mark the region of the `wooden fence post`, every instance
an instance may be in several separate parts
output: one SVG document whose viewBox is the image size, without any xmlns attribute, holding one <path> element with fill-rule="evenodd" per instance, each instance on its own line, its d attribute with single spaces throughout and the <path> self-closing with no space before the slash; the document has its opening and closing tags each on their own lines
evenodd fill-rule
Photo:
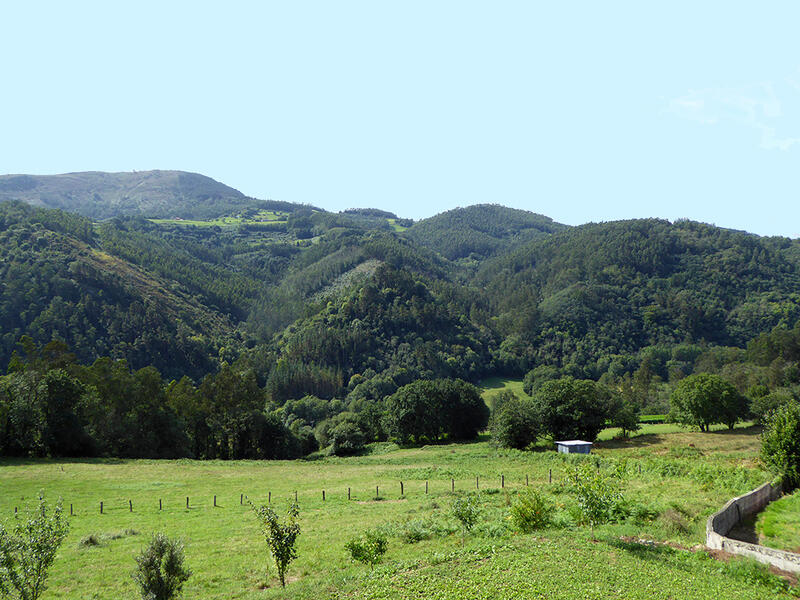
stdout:
<svg viewBox="0 0 800 600">
<path fill-rule="evenodd" d="M 73 505 L 74 504 L 70 503 L 70 516 L 74 515 L 73 514 Z"/>
<path fill-rule="evenodd" d="M 549 483 L 552 483 L 552 469 L 549 469 Z"/>
<path fill-rule="evenodd" d="M 526 473 L 526 486 L 529 486 L 529 477 Z"/>
<path fill-rule="evenodd" d="M 215 494 L 213 497 L 213 506 L 216 507 L 217 507 L 217 497 Z"/>
<path fill-rule="evenodd" d="M 348 487 L 348 500 L 351 500 L 351 489 L 352 488 Z"/>
<path fill-rule="evenodd" d="M 162 499 L 159 498 L 159 511 L 163 510 L 162 509 Z"/>
<path fill-rule="evenodd" d="M 504 475 L 501 475 L 501 488 L 502 488 L 506 487 L 504 485 Z"/>
<path fill-rule="evenodd" d="M 322 490 L 322 500 L 324 503 L 325 499 L 325 490 Z"/>
<path fill-rule="evenodd" d="M 133 509 L 132 508 L 132 500 L 129 499 L 129 510 L 131 513 Z"/>
<path fill-rule="evenodd" d="M 189 509 L 189 497 L 186 497 L 186 509 Z"/>
<path fill-rule="evenodd" d="M 479 489 L 479 478 L 480 477 L 476 476 L 476 489 Z"/>
<path fill-rule="evenodd" d="M 240 505 L 244 504 L 243 503 L 243 494 L 240 494 Z"/>
<path fill-rule="evenodd" d="M 426 479 L 425 486 L 425 493 L 427 496 L 428 492 L 428 482 Z"/>
<path fill-rule="evenodd" d="M 298 493 L 295 489 L 295 503 L 297 503 L 298 499 Z"/>
<path fill-rule="evenodd" d="M 399 495 L 403 496 L 404 494 L 404 486 L 402 481 L 400 481 L 400 488 L 401 494 Z"/>
<path fill-rule="evenodd" d="M 451 478 L 451 492 L 454 492 L 454 480 L 455 479 Z"/>
<path fill-rule="evenodd" d="M 100 504 L 100 514 L 103 514 L 103 501 L 101 501 Z M 16 513 L 16 508 L 15 511 Z"/>
</svg>

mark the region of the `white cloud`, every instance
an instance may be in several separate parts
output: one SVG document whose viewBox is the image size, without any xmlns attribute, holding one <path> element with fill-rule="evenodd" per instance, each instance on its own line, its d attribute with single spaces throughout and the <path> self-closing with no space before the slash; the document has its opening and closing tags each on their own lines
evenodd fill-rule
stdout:
<svg viewBox="0 0 800 600">
<path fill-rule="evenodd" d="M 771 150 L 776 149 L 785 151 L 800 143 L 800 137 L 787 136 L 785 132 L 791 128 L 790 119 L 784 114 L 783 105 L 775 91 L 773 83 L 766 82 L 742 88 L 712 88 L 701 90 L 691 90 L 685 95 L 671 100 L 667 111 L 681 118 L 707 125 L 714 125 L 727 122 L 742 125 L 755 130 L 759 133 L 759 144 L 761 148 Z M 800 91 L 800 87 L 796 81 L 786 78 L 785 87 L 793 87 L 795 92 Z M 792 93 L 793 108 L 798 105 L 797 93 Z"/>
</svg>

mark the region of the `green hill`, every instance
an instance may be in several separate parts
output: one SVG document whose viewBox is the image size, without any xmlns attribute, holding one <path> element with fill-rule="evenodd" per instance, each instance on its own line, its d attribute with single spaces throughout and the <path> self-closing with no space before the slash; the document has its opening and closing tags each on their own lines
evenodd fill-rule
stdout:
<svg viewBox="0 0 800 600">
<path fill-rule="evenodd" d="M 501 334 L 523 340 L 526 365 L 547 364 L 574 369 L 576 375 L 598 376 L 613 355 L 639 352 L 641 348 L 661 344 L 716 344 L 742 347 L 749 339 L 776 326 L 791 326 L 800 316 L 800 262 L 797 258 L 800 242 L 782 238 L 766 238 L 689 221 L 671 222 L 648 219 L 583 225 L 528 244 L 510 254 L 489 260 L 476 276 L 475 285 L 485 286 Z"/>
<path fill-rule="evenodd" d="M 417 222 L 405 232 L 406 236 L 421 245 L 434 250 L 451 260 L 471 258 L 482 259 L 506 251 L 519 245 L 565 229 L 567 226 L 557 223 L 545 216 L 522 210 L 509 208 L 494 204 L 482 204 L 451 210 Z"/>
<path fill-rule="evenodd" d="M 203 175 L 178 171 L 160 171 L 121 172 L 119 173 L 87 172 L 52 175 L 0 175 L 0 200 L 19 200 L 38 206 L 61 209 L 98 219 L 127 215 L 140 215 L 150 217 L 204 218 L 229 213 L 259 203 L 240 192 Z"/>
<path fill-rule="evenodd" d="M 23 204 L 0 204 L 0 320 L 3 324 L 0 340 L 0 363 L 5 367 L 21 336 L 26 334 L 42 344 L 54 339 L 63 340 L 85 363 L 106 355 L 126 359 L 135 369 L 155 364 L 165 373 L 178 376 L 185 373 L 198 377 L 216 368 L 216 357 L 221 346 L 235 341 L 234 325 L 225 314 L 204 304 L 185 287 L 109 252 L 101 246 L 89 220 L 60 211 L 36 209 Z"/>
</svg>

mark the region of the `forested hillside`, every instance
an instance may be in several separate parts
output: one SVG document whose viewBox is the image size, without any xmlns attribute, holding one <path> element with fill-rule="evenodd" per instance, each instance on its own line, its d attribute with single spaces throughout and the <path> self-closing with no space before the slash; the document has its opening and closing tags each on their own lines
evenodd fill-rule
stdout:
<svg viewBox="0 0 800 600">
<path fill-rule="evenodd" d="M 162 454 L 222 457 L 298 455 L 326 445 L 386 438 L 388 399 L 416 380 L 475 381 L 494 375 L 524 377 L 527 390 L 561 376 L 595 380 L 639 406 L 661 413 L 671 390 L 684 377 L 699 372 L 720 373 L 765 406 L 795 394 L 800 378 L 795 352 L 800 318 L 800 242 L 783 238 L 765 238 L 688 221 L 638 220 L 565 227 L 539 215 L 492 205 L 457 209 L 416 224 L 381 209 L 351 209 L 340 214 L 280 201 L 233 209 L 202 219 L 123 216 L 100 220 L 14 202 L 0 204 L 0 363 L 12 376 L 0 396 L 0 422 L 26 406 L 27 372 L 40 387 L 56 369 L 77 381 L 76 417 L 85 421 L 93 453 L 135 455 L 134 442 L 126 450 L 112 442 L 128 417 L 114 424 L 98 421 L 103 410 L 133 413 L 101 381 L 104 372 L 149 396 L 156 387 L 170 405 L 166 417 L 150 404 L 140 409 L 180 438 Z M 14 453 L 41 452 L 45 442 L 25 442 L 8 438 Z M 70 361 L 35 359 L 51 350 Z"/>
<path fill-rule="evenodd" d="M 513 248 L 526 242 L 563 230 L 566 226 L 555 222 L 546 216 L 493 204 L 484 204 L 454 209 L 415 223 L 405 234 L 417 243 L 438 252 L 450 260 L 468 259 L 479 260 Z"/>
<path fill-rule="evenodd" d="M 531 243 L 506 256 L 498 257 L 484 264 L 475 281 L 486 288 L 486 297 L 497 320 L 498 331 L 512 349 L 526 369 L 542 364 L 563 368 L 579 376 L 599 377 L 615 356 L 634 354 L 642 348 L 655 345 L 708 344 L 743 347 L 749 339 L 776 326 L 791 327 L 800 316 L 798 242 L 783 238 L 765 238 L 689 221 L 638 220 L 586 225 Z"/>
<path fill-rule="evenodd" d="M 37 209 L 21 204 L 0 204 L 0 320 L 0 361 L 7 365 L 21 335 L 29 335 L 42 344 L 54 339 L 64 341 L 85 362 L 106 355 L 125 359 L 138 368 L 154 364 L 165 372 L 178 376 L 183 373 L 196 377 L 216 368 L 215 357 L 223 345 L 236 343 L 237 334 L 230 318 L 199 301 L 173 280 L 159 276 L 102 249 L 90 220 L 60 211 Z"/>
</svg>

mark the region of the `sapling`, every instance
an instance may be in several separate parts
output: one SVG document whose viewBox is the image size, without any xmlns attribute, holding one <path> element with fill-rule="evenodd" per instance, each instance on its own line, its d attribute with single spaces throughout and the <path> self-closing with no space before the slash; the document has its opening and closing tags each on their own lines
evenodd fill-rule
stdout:
<svg viewBox="0 0 800 600">
<path fill-rule="evenodd" d="M 69 525 L 62 513 L 61 500 L 48 515 L 47 507 L 44 497 L 40 494 L 38 507 L 25 519 L 17 518 L 10 531 L 0 524 L 0 597 L 7 598 L 17 597 L 21 600 L 37 600 L 46 588 L 47 571 L 54 561 L 59 547 L 68 533 Z"/>
<path fill-rule="evenodd" d="M 614 512 L 624 500 L 618 486 L 610 477 L 605 477 L 597 470 L 593 468 L 587 461 L 577 467 L 567 466 L 567 480 L 571 485 L 577 497 L 579 508 L 584 519 L 589 523 L 594 540 L 594 526 L 610 521 L 613 517 Z"/>
<path fill-rule="evenodd" d="M 453 515 L 460 522 L 465 533 L 470 531 L 477 521 L 480 511 L 479 507 L 475 499 L 470 496 L 466 496 L 455 499 L 452 505 L 451 509 Z"/>
<path fill-rule="evenodd" d="M 260 522 L 267 546 L 275 561 L 282 587 L 285 587 L 285 574 L 290 562 L 297 557 L 296 540 L 300 533 L 300 526 L 298 522 L 299 512 L 299 507 L 297 503 L 292 503 L 287 510 L 288 517 L 285 523 L 281 522 L 278 516 L 272 508 L 266 505 L 252 506 L 253 510 Z"/>
</svg>

